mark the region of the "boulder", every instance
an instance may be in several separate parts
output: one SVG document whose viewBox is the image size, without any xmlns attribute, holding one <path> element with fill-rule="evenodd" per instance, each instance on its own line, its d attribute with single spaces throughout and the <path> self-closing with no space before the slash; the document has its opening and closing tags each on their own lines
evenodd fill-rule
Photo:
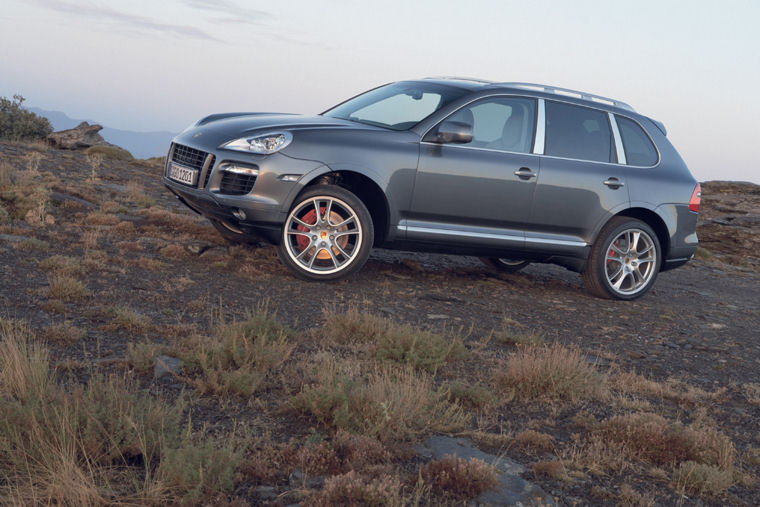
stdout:
<svg viewBox="0 0 760 507">
<path fill-rule="evenodd" d="M 71 150 L 84 149 L 94 146 L 110 146 L 110 143 L 106 142 L 98 132 L 104 128 L 100 125 L 95 124 L 91 125 L 86 122 L 82 122 L 76 128 L 51 133 L 46 138 L 50 145 L 59 149 L 67 149 Z"/>
</svg>

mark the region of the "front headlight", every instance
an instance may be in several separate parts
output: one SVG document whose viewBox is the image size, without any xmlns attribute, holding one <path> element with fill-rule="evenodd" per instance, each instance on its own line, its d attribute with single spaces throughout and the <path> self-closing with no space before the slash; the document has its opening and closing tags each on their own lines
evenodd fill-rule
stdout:
<svg viewBox="0 0 760 507">
<path fill-rule="evenodd" d="M 272 132 L 264 134 L 251 138 L 249 137 L 237 139 L 223 144 L 221 148 L 247 152 L 251 152 L 261 154 L 269 154 L 274 153 L 286 147 L 293 139 L 292 134 L 288 132 L 283 131 L 281 132 Z"/>
</svg>

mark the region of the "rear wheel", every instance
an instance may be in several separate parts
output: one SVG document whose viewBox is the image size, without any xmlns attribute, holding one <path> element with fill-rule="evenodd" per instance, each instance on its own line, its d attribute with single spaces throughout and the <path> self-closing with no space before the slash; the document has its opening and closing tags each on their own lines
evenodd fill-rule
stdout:
<svg viewBox="0 0 760 507">
<path fill-rule="evenodd" d="M 284 225 L 281 240 L 277 248 L 281 260 L 298 277 L 309 280 L 331 280 L 345 277 L 357 271 L 365 264 L 374 240 L 374 233 L 371 215 L 360 199 L 344 188 L 332 185 L 319 185 L 304 192 L 292 208 Z"/>
<path fill-rule="evenodd" d="M 661 260 L 661 248 L 656 234 L 647 224 L 639 220 L 626 217 L 615 217 L 603 228 L 593 246 L 582 276 L 588 290 L 597 297 L 631 300 L 642 296 L 652 287 L 659 271 Z"/>
<path fill-rule="evenodd" d="M 480 260 L 487 266 L 493 270 L 499 272 L 513 273 L 519 271 L 531 263 L 528 261 L 490 257 L 480 257 Z"/>
</svg>

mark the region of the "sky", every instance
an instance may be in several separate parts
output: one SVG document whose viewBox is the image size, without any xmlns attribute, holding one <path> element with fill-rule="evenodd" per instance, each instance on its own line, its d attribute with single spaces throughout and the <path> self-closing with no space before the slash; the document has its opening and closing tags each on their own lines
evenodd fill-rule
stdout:
<svg viewBox="0 0 760 507">
<path fill-rule="evenodd" d="M 594 93 L 628 102 L 639 112 L 665 123 L 670 138 L 698 180 L 742 180 L 760 183 L 760 156 L 756 150 L 760 109 L 760 0 L 632 0 L 514 1 L 386 0 L 380 1 L 319 0 L 257 1 L 233 0 L 0 0 L 0 97 L 21 93 L 30 106 L 62 111 L 74 118 L 90 118 L 113 128 L 141 131 L 179 131 L 206 114 L 229 111 L 264 111 L 316 114 L 358 93 L 387 82 L 431 76 L 468 76 L 493 80 L 542 83 Z"/>
</svg>

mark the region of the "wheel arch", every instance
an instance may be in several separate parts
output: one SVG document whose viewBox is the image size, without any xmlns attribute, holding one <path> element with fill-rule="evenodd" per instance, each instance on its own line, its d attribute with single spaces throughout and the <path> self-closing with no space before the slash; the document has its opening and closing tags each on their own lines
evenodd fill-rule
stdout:
<svg viewBox="0 0 760 507">
<path fill-rule="evenodd" d="M 377 182 L 368 176 L 357 171 L 341 169 L 317 175 L 304 186 L 299 193 L 299 196 L 308 189 L 321 184 L 332 184 L 346 189 L 353 193 L 364 203 L 371 215 L 374 229 L 374 245 L 378 246 L 384 242 L 388 235 L 390 219 L 390 206 L 385 193 Z"/>
<path fill-rule="evenodd" d="M 670 246 L 670 234 L 667 225 L 661 216 L 654 211 L 643 207 L 634 207 L 623 210 L 614 216 L 622 216 L 640 220 L 650 226 L 655 232 L 659 241 L 663 259 L 665 258 Z"/>
</svg>

